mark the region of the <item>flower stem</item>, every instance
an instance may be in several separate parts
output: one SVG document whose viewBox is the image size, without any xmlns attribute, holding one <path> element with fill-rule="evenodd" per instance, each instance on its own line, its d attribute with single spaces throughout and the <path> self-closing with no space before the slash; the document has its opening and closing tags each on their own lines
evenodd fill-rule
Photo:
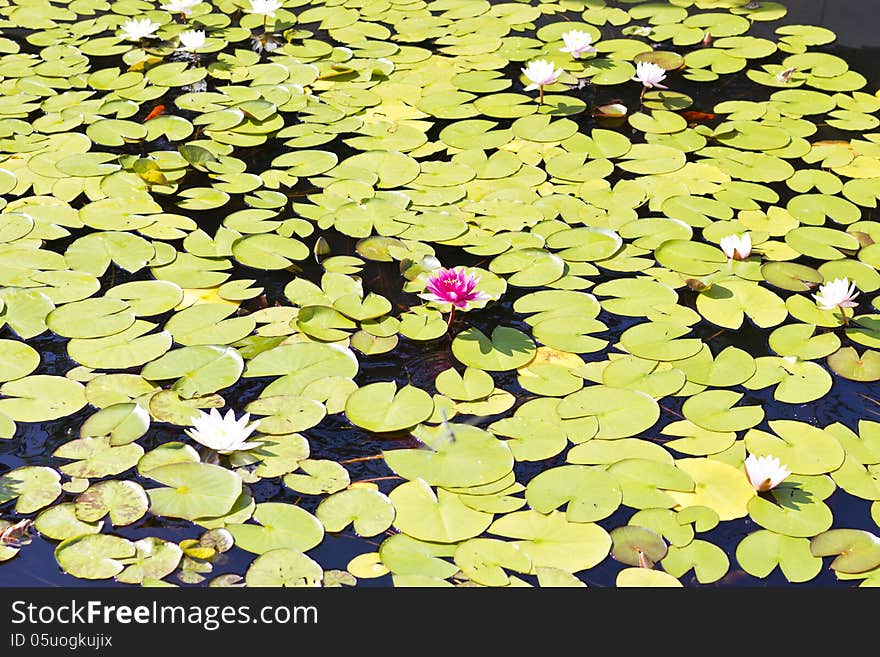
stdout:
<svg viewBox="0 0 880 657">
<path fill-rule="evenodd" d="M 844 308 L 840 306 L 837 307 L 840 311 L 841 315 L 841 319 L 844 327 L 848 326 L 849 321 Z"/>
<path fill-rule="evenodd" d="M 544 89 L 543 85 L 539 85 L 539 105 L 543 105 L 544 95 Z"/>
<path fill-rule="evenodd" d="M 450 309 L 449 317 L 447 321 L 447 328 L 450 328 L 455 314 L 455 306 L 452 306 L 451 311 Z"/>
</svg>

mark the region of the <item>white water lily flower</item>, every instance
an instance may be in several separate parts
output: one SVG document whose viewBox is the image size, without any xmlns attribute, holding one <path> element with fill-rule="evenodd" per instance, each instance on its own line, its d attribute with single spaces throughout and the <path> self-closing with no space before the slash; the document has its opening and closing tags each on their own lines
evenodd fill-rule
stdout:
<svg viewBox="0 0 880 657">
<path fill-rule="evenodd" d="M 757 492 L 766 492 L 778 486 L 791 472 L 784 466 L 783 466 L 778 458 L 769 455 L 757 457 L 753 455 L 749 455 L 744 462 L 746 474 L 750 482 Z"/>
<path fill-rule="evenodd" d="M 721 239 L 720 243 L 720 247 L 725 254 L 729 259 L 740 260 L 744 260 L 750 255 L 752 247 L 751 239 L 749 232 L 742 235 L 731 234 Z"/>
<path fill-rule="evenodd" d="M 281 0 L 250 0 L 251 8 L 243 10 L 247 13 L 251 13 L 275 18 L 275 11 L 276 11 L 283 6 Z"/>
<path fill-rule="evenodd" d="M 206 38 L 205 32 L 202 30 L 189 30 L 180 34 L 179 38 L 182 50 L 194 52 L 205 44 Z"/>
<path fill-rule="evenodd" d="M 823 310 L 833 310 L 837 308 L 852 308 L 859 304 L 853 300 L 858 296 L 855 283 L 851 283 L 847 278 L 840 278 L 824 284 L 819 287 L 818 293 L 813 295 L 819 308 Z"/>
<path fill-rule="evenodd" d="M 246 450 L 260 446 L 263 442 L 247 442 L 248 437 L 257 428 L 259 421 L 248 424 L 250 413 L 245 413 L 239 420 L 235 419 L 234 413 L 231 409 L 222 417 L 216 408 L 212 408 L 209 413 L 200 412 L 199 416 L 193 421 L 193 428 L 185 431 L 192 439 L 209 448 L 221 454 L 228 454 L 235 451 Z"/>
<path fill-rule="evenodd" d="M 168 4 L 161 5 L 161 8 L 171 13 L 180 13 L 189 16 L 195 7 L 203 0 L 169 0 Z"/>
<path fill-rule="evenodd" d="M 556 69 L 552 63 L 542 59 L 529 62 L 526 67 L 521 69 L 522 73 L 529 79 L 530 84 L 523 89 L 529 91 L 548 85 L 554 84 L 563 72 L 562 68 Z"/>
<path fill-rule="evenodd" d="M 643 61 L 636 64 L 636 75 L 630 80 L 641 82 L 645 88 L 654 88 L 667 89 L 669 88 L 659 83 L 666 78 L 666 70 L 662 67 L 652 62 Z"/>
<path fill-rule="evenodd" d="M 569 53 L 575 58 L 580 58 L 584 53 L 596 52 L 596 48 L 591 45 L 592 36 L 589 33 L 578 30 L 572 30 L 562 34 L 562 39 L 565 45 L 560 51 Z"/>
<path fill-rule="evenodd" d="M 141 39 L 153 36 L 161 24 L 146 19 L 130 19 L 121 25 L 122 35 L 126 40 L 137 41 Z"/>
</svg>

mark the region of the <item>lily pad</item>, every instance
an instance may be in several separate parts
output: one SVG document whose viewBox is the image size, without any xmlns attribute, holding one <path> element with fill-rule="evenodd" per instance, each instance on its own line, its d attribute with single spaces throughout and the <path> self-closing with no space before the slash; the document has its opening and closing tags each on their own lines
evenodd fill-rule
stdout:
<svg viewBox="0 0 880 657">
<path fill-rule="evenodd" d="M 471 327 L 458 334 L 452 342 L 452 351 L 456 358 L 467 366 L 490 371 L 504 371 L 516 369 L 523 366 L 531 360 L 535 352 L 535 345 L 527 335 L 515 329 L 506 327 L 497 327 L 492 331 L 491 338 L 478 329 Z"/>
<path fill-rule="evenodd" d="M 117 536 L 106 534 L 87 534 L 62 541 L 55 549 L 55 558 L 62 569 L 67 573 L 79 578 L 91 580 L 107 579 L 116 576 L 125 569 L 124 562 L 137 554 L 135 544 L 128 540 Z"/>
<path fill-rule="evenodd" d="M 454 555 L 455 562 L 461 569 L 464 575 L 473 581 L 486 586 L 506 586 L 510 584 L 510 579 L 504 570 L 511 570 L 515 572 L 528 573 L 532 571 L 532 560 L 516 543 L 486 538 L 474 538 L 463 542 L 457 548 Z"/>
<path fill-rule="evenodd" d="M 541 513 L 548 513 L 565 505 L 566 518 L 572 522 L 595 522 L 612 514 L 620 505 L 622 498 L 622 492 L 614 477 L 599 468 L 587 466 L 570 465 L 556 467 L 543 471 L 531 479 L 526 488 L 526 500 L 531 508 Z"/>
<path fill-rule="evenodd" d="M 765 578 L 778 566 L 789 582 L 808 582 L 818 575 L 822 567 L 822 560 L 811 553 L 809 539 L 793 537 L 766 530 L 759 530 L 748 535 L 736 546 L 736 561 L 749 573 L 756 577 Z"/>
<path fill-rule="evenodd" d="M 358 536 L 370 537 L 380 534 L 390 527 L 394 519 L 395 511 L 391 501 L 382 493 L 376 490 L 351 488 L 334 493 L 321 501 L 314 513 L 328 532 L 340 532 L 352 523 L 354 530 Z"/>
<path fill-rule="evenodd" d="M 529 556 L 535 569 L 542 567 L 557 568 L 569 573 L 576 573 L 590 569 L 605 559 L 610 551 L 612 541 L 608 533 L 600 526 L 594 523 L 574 523 L 567 520 L 564 513 L 556 510 L 545 516 L 532 509 L 508 514 L 494 521 L 489 528 L 489 533 L 507 538 L 516 539 L 512 542 Z"/>
<path fill-rule="evenodd" d="M 15 509 L 17 513 L 27 514 L 41 509 L 51 504 L 63 493 L 60 483 L 60 476 L 56 470 L 45 466 L 24 466 L 14 469 L 0 476 L 0 504 L 16 499 Z"/>
<path fill-rule="evenodd" d="M 421 479 L 431 485 L 445 487 L 469 487 L 478 486 L 498 480 L 512 470 L 514 461 L 510 448 L 506 442 L 496 439 L 491 433 L 470 425 L 452 422 L 433 429 L 424 425 L 418 427 L 412 434 L 424 444 L 424 448 L 383 450 L 382 454 L 386 463 L 393 471 L 409 480 Z"/>
<path fill-rule="evenodd" d="M 863 530 L 841 528 L 827 530 L 811 538 L 809 544 L 810 552 L 817 557 L 836 556 L 828 566 L 839 573 L 860 573 L 872 570 L 880 565 L 880 539 L 873 533 Z"/>
<path fill-rule="evenodd" d="M 315 587 L 320 585 L 323 577 L 323 570 L 319 564 L 301 552 L 291 548 L 279 548 L 262 554 L 251 563 L 245 574 L 246 587 Z"/>
<path fill-rule="evenodd" d="M 394 525 L 399 531 L 419 540 L 446 543 L 454 543 L 478 536 L 492 524 L 493 515 L 471 509 L 463 504 L 455 494 L 440 489 L 435 493 L 424 480 L 417 479 L 399 485 L 390 492 L 389 497 L 396 510 Z"/>
<path fill-rule="evenodd" d="M 93 523 L 107 516 L 114 526 L 120 526 L 129 525 L 143 517 L 149 507 L 149 500 L 143 488 L 137 483 L 132 481 L 107 480 L 94 483 L 86 490 L 78 495 L 75 502 L 76 517 L 80 520 Z"/>
<path fill-rule="evenodd" d="M 415 386 L 408 385 L 398 389 L 394 382 L 379 382 L 360 387 L 349 396 L 345 406 L 345 414 L 353 424 L 373 432 L 389 432 L 409 428 L 427 419 L 433 413 L 433 402 L 428 394 Z"/>
<path fill-rule="evenodd" d="M 295 505 L 275 502 L 265 502 L 257 504 L 252 518 L 260 524 L 244 523 L 240 524 L 232 523 L 226 525 L 226 529 L 231 533 L 235 540 L 235 545 L 254 554 L 263 554 L 278 549 L 293 549 L 304 552 L 316 546 L 323 540 L 324 528 L 320 521 L 307 511 Z"/>
<path fill-rule="evenodd" d="M 146 475 L 165 486 L 147 489 L 150 502 L 150 511 L 156 515 L 194 520 L 198 518 L 224 515 L 231 509 L 242 491 L 242 483 L 240 478 L 232 472 L 220 466 L 203 463 L 191 463 L 185 462 L 159 466 L 149 470 Z"/>
</svg>

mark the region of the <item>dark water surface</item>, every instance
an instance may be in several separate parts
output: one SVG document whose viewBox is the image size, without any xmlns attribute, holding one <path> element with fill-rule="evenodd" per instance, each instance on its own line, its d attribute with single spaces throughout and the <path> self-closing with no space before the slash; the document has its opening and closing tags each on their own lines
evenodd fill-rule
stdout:
<svg viewBox="0 0 880 657">
<path fill-rule="evenodd" d="M 801 24 L 825 26 L 837 34 L 837 42 L 813 49 L 839 55 L 869 80 L 864 92 L 873 93 L 880 85 L 880 50 L 876 37 L 880 0 L 790 0 L 788 16 L 780 21 L 755 25 L 749 34 L 774 38 L 773 30 L 780 25 Z M 353 427 L 340 415 L 327 417 L 319 426 L 306 432 L 311 448 L 311 458 L 343 462 L 353 481 L 374 479 L 385 494 L 399 483 L 381 459 L 355 460 L 378 455 L 382 449 L 411 444 L 411 438 L 375 436 Z M 837 420 L 854 429 L 859 418 L 880 419 L 880 407 L 862 398 L 866 387 L 836 376 L 832 392 L 816 402 L 798 407 L 774 401 L 771 387 L 757 391 L 733 388 L 746 394 L 741 403 L 763 405 L 769 417 L 783 417 L 825 426 Z M 356 381 L 394 380 L 432 391 L 435 375 L 456 363 L 450 351 L 450 337 L 420 344 L 403 338 L 391 354 L 359 357 L 361 368 Z M 77 426 L 95 410 L 88 406 L 74 416 L 46 423 L 20 423 L 14 440 L 0 442 L 0 473 L 24 465 L 49 464 L 52 451 L 71 438 Z M 37 537 L 11 561 L 0 565 L 0 586 L 65 587 L 121 586 L 112 580 L 88 581 L 66 575 L 58 567 L 53 554 L 56 543 Z M 767 578 L 759 581 L 738 568 L 733 558 L 734 547 L 748 534 L 760 528 L 747 517 L 740 522 L 724 522 L 700 537 L 721 547 L 731 559 L 731 567 L 724 579 L 707 586 L 792 586 L 777 569 Z M 326 534 L 322 543 L 308 553 L 326 570 L 344 568 L 355 555 L 376 550 L 385 536 L 362 539 L 350 532 Z M 694 109 L 709 111 L 717 101 L 767 96 L 768 90 L 753 84 L 742 74 L 720 89 L 694 84 L 678 89 L 694 97 Z M 153 536 L 175 541 L 196 537 L 202 530 L 187 522 L 149 516 L 130 526 L 114 529 L 115 534 L 131 539 Z M 368 261 L 363 273 L 365 289 L 380 293 L 396 305 L 411 306 L 416 297 L 401 292 L 398 264 Z M 870 502 L 838 490 L 827 502 L 833 511 L 836 527 L 877 530 L 870 520 Z M 511 307 L 517 297 L 531 290 L 509 288 L 503 299 L 486 310 L 468 315 L 468 321 L 488 334 L 498 324 L 527 330 Z M 712 342 L 713 353 L 732 343 L 756 357 L 770 354 L 765 333 L 744 326 L 739 332 L 724 331 L 709 339 L 716 330 L 706 326 L 703 338 Z M 27 342 L 43 356 L 38 374 L 63 374 L 76 365 L 66 354 L 66 341 L 47 333 Z M 251 485 L 255 501 L 291 502 L 313 512 L 322 497 L 302 495 L 283 486 L 277 478 Z M 266 380 L 244 379 L 219 393 L 238 409 L 259 396 Z M 590 586 L 611 587 L 623 566 L 610 558 L 578 576 Z M 243 574 L 255 555 L 234 547 L 208 577 L 228 573 Z M 291 277 L 288 272 L 270 272 L 257 281 L 265 288 L 267 302 L 289 304 L 282 290 Z M 147 451 L 165 442 L 180 439 L 181 429 L 157 423 L 139 442 Z M 564 463 L 565 453 L 547 461 L 516 463 L 517 481 L 526 482 L 537 472 Z M 612 339 L 640 319 L 617 316 L 604 311 L 597 318 L 608 326 L 607 332 L 595 336 Z M 803 587 L 853 587 L 859 582 L 839 581 L 827 567 Z M 531 397 L 509 372 L 494 375 L 498 386 L 516 394 L 519 404 Z M 224 216 L 237 208 L 225 206 L 221 217 L 211 211 L 191 214 L 209 234 Z M 355 240 L 341 235 L 329 236 L 334 255 L 355 254 Z M 598 523 L 607 529 L 623 525 L 636 510 L 624 507 Z M 481 257 L 462 262 L 461 251 L 436 249 L 442 263 L 481 265 Z M 661 426 L 675 419 L 683 399 L 666 398 Z M 631 106 L 637 103 L 638 88 L 601 90 L 601 94 L 628 93 L 622 101 Z M 278 147 L 270 144 L 250 153 L 251 158 L 269 161 Z M 359 580 L 358 586 L 391 586 L 391 576 Z M 318 281 L 322 270 L 312 260 L 302 263 L 307 277 Z M 119 270 L 112 266 L 102 282 L 106 287 L 123 282 Z M 236 264 L 232 278 L 255 278 L 254 271 Z M 685 586 L 700 586 L 692 572 L 680 579 Z M 661 443 L 666 439 L 654 429 L 643 436 Z M 686 288 L 679 291 L 682 303 L 693 303 Z M 502 416 L 481 418 L 479 425 L 484 427 Z M 606 352 L 597 352 L 584 360 L 604 360 Z M 48 245 L 64 252 L 65 240 Z M 131 478 L 147 484 L 132 471 Z M 340 142 L 340 161 L 345 148 Z M 253 301 L 242 306 L 256 308 Z"/>
</svg>

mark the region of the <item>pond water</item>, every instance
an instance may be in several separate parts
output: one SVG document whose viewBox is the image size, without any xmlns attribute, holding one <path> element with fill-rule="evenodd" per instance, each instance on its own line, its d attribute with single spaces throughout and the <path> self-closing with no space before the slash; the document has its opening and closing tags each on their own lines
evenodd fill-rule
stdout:
<svg viewBox="0 0 880 657">
<path fill-rule="evenodd" d="M 200 3 L 185 17 L 140 0 L 7 10 L 2 25 L 0 163 L 4 320 L 0 399 L 0 521 L 37 520 L 22 546 L 0 546 L 1 586 L 274 585 L 300 583 L 355 586 L 501 585 L 850 587 L 879 582 L 880 554 L 863 542 L 880 520 L 880 432 L 877 213 L 879 70 L 871 26 L 880 2 L 620 2 L 285 2 L 270 21 L 278 47 L 254 51 L 249 36 L 263 34 L 261 16 L 240 11 L 248 2 Z M 250 404 L 263 450 L 216 457 L 185 434 L 201 408 L 242 415 Z M 417 296 L 435 265 L 468 267 L 492 299 L 454 314 Z M 755 495 L 741 466 L 747 453 L 778 455 L 792 473 L 775 491 Z M 858 284 L 858 304 L 845 319 L 812 303 L 819 283 L 846 276 Z M 524 91 L 523 65 L 545 57 L 566 71 L 545 91 Z M 118 36 L 122 21 L 142 15 L 156 21 L 161 40 L 131 42 Z M 559 51 L 561 34 L 586 29 L 599 52 L 578 61 Z M 751 259 L 730 261 L 717 246 L 723 236 L 745 232 L 755 239 Z M 666 70 L 666 92 L 631 81 L 636 61 L 657 62 Z M 209 39 L 196 58 L 173 48 L 185 27 L 206 29 Z M 219 527 L 236 540 L 225 552 L 208 550 Z M 395 403 L 376 384 L 389 382 L 415 396 Z M 834 556 L 854 546 L 858 565 L 830 567 Z M 238 486 L 224 512 L 209 513 L 229 486 Z M 601 116 L 596 107 L 626 105 L 627 117 Z M 100 482 L 127 482 L 95 503 Z M 306 357 L 300 345 L 324 345 Z"/>
</svg>

